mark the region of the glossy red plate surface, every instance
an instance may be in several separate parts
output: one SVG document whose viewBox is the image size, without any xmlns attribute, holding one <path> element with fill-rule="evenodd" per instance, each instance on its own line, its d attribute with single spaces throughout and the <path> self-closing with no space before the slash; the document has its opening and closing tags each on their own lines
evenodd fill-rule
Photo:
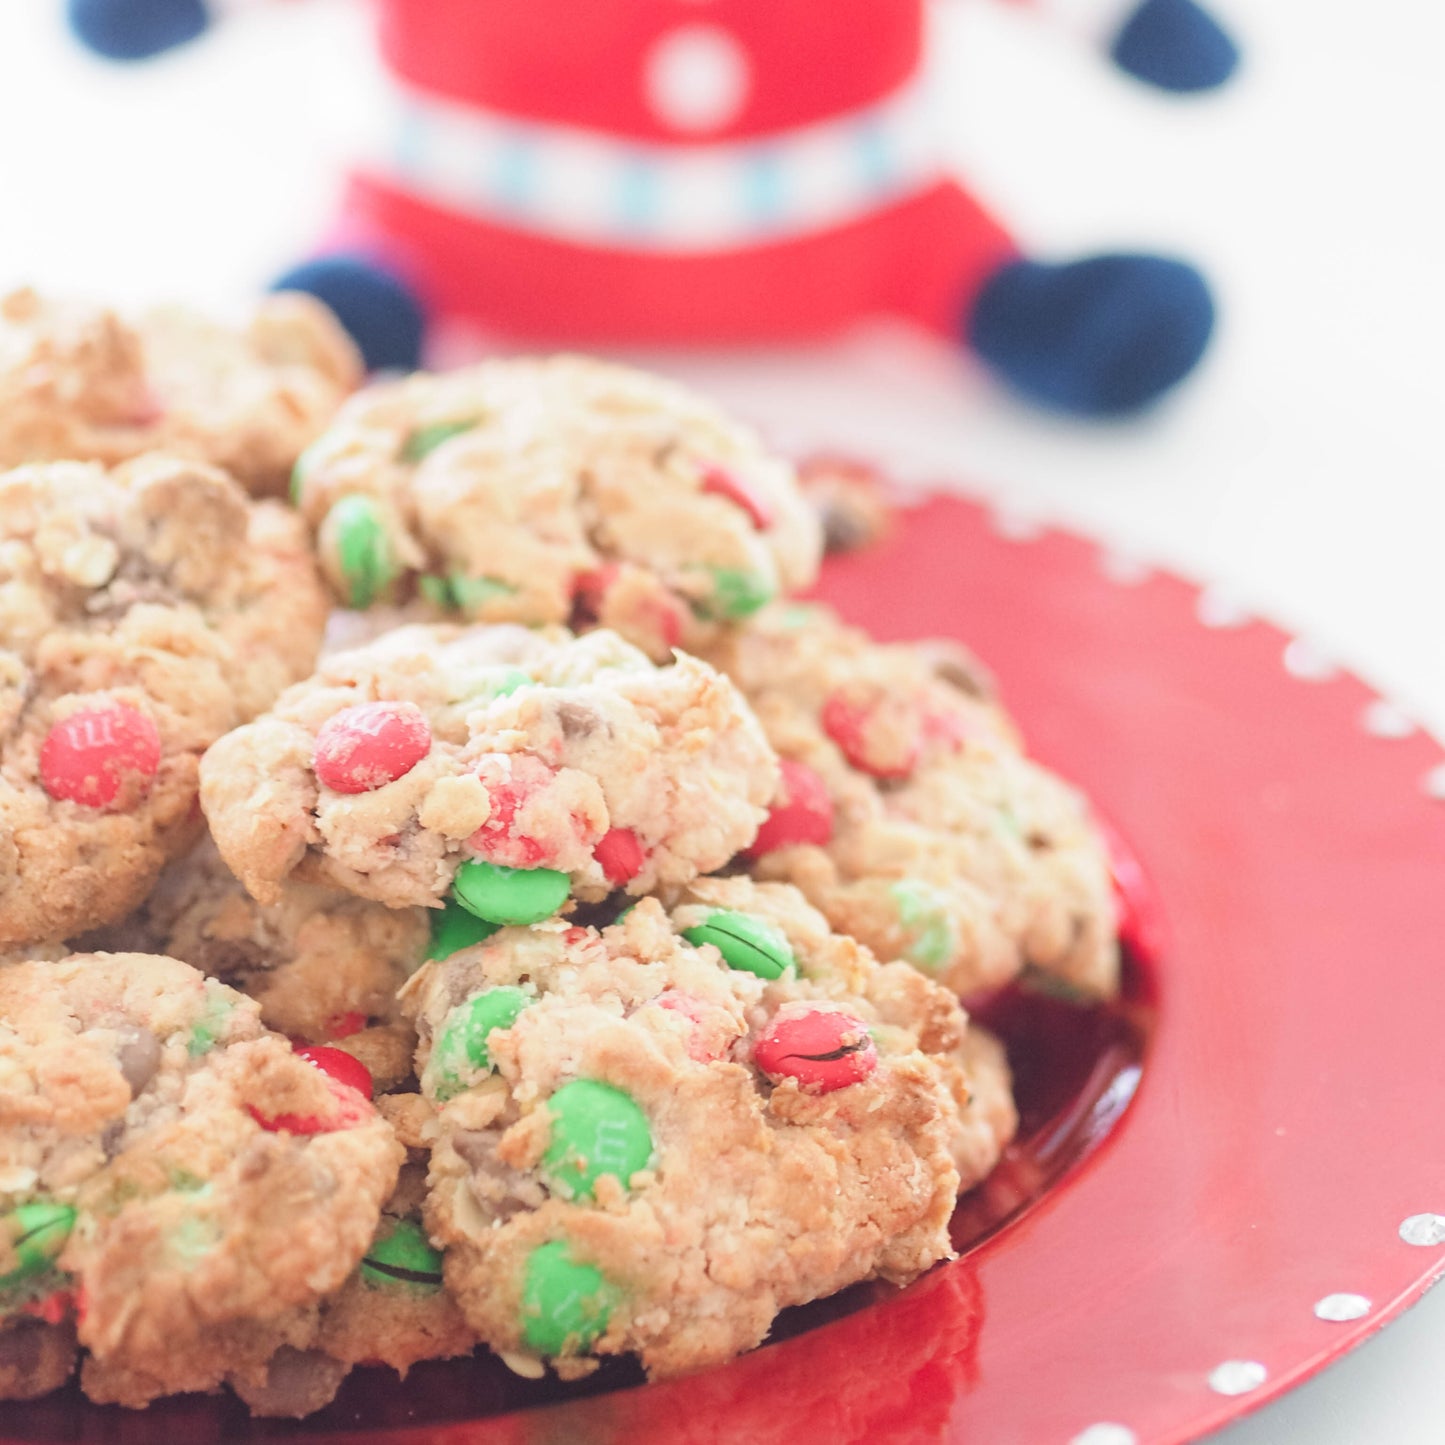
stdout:
<svg viewBox="0 0 1445 1445">
<path fill-rule="evenodd" d="M 326 1414 L 302 1425 L 248 1422 L 233 1401 L 173 1401 L 138 1416 L 86 1406 L 73 1395 L 0 1412 L 11 1440 L 130 1441 L 301 1438 L 411 1445 L 638 1445 L 642 1442 L 970 1441 L 999 1445 L 1127 1445 L 1192 1439 L 1298 1382 L 1397 1314 L 1445 1267 L 1445 1218 L 1400 1232 L 1407 1219 L 1445 1209 L 1445 1148 L 1438 1120 L 1440 1029 L 1445 1017 L 1445 811 L 1426 779 L 1442 762 L 1440 747 L 1273 628 L 1233 618 L 1179 580 L 1112 569 L 1094 545 L 1058 534 L 1010 540 L 973 504 L 939 499 L 909 513 L 886 545 L 830 565 L 822 594 L 885 638 L 948 634 L 967 640 L 994 669 L 1035 753 L 1085 786 L 1136 849 L 1155 885 L 1164 943 L 1158 960 L 1132 968 L 1125 1004 L 1091 1023 L 1051 1002 L 1003 999 L 992 1013 L 1021 1060 L 1027 1139 L 988 1187 L 960 1207 L 955 1238 L 983 1240 L 903 1293 L 871 1288 L 783 1321 L 785 1338 L 725 1368 L 647 1388 L 615 1364 L 579 1389 L 518 1383 L 493 1361 L 420 1368 L 402 1388 L 384 1371 L 359 1371 Z"/>
</svg>

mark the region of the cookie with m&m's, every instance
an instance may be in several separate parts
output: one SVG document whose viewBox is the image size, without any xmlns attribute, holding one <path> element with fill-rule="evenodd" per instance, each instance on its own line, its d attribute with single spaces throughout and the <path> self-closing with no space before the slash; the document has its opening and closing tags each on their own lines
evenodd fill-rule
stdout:
<svg viewBox="0 0 1445 1445">
<path fill-rule="evenodd" d="M 606 927 L 581 927 L 560 919 L 503 929 L 419 970 L 402 992 L 417 1025 L 420 1086 L 437 1110 L 424 1225 L 443 1255 L 444 1281 L 477 1336 L 525 1374 L 549 1364 L 567 1377 L 587 1372 L 602 1355 L 635 1353 L 653 1378 L 719 1363 L 763 1340 L 777 1311 L 876 1276 L 903 1283 L 951 1253 L 946 1229 L 956 1193 L 989 1171 L 1016 1124 L 1001 1055 L 970 1054 L 968 1021 L 955 998 L 904 963 L 880 964 L 862 946 L 832 931 L 794 888 L 736 877 L 698 880 L 680 893 L 670 915 L 655 898 L 643 898 Z"/>
<path fill-rule="evenodd" d="M 819 606 L 785 602 L 765 610 L 713 643 L 704 654 L 740 686 L 781 758 L 779 789 L 747 860 L 758 877 L 793 882 L 841 931 L 854 935 L 884 958 L 903 958 L 960 993 L 1000 986 L 1025 971 L 1081 997 L 1104 998 L 1117 989 L 1119 960 L 1108 853 L 1082 795 L 1030 758 L 978 665 L 959 649 L 940 644 L 879 644 Z"/>
<path fill-rule="evenodd" d="M 256 899 L 275 903 L 286 879 L 325 884 L 393 907 L 454 905 L 486 926 L 522 925 L 553 916 L 572 900 L 597 901 L 619 888 L 637 896 L 721 867 L 752 841 L 777 778 L 775 757 L 735 687 L 713 669 L 685 655 L 663 668 L 606 629 L 575 637 L 559 629 L 445 625 L 400 628 L 362 648 L 325 656 L 313 677 L 289 690 L 267 714 L 215 743 L 202 764 L 202 804 L 221 857 Z"/>
<path fill-rule="evenodd" d="M 788 463 L 768 452 L 751 432 L 688 389 L 640 371 L 578 356 L 495 361 L 452 372 L 380 383 L 357 394 L 297 463 L 293 496 L 316 532 L 323 568 L 341 604 L 355 608 L 415 601 L 453 619 L 612 627 L 661 662 L 755 611 L 770 599 L 812 582 L 821 552 L 820 527 Z"/>
<path fill-rule="evenodd" d="M 455 927 L 457 910 L 393 909 L 338 891 L 288 879 L 274 904 L 261 904 L 251 897 L 219 857 L 211 840 L 207 839 L 167 867 L 145 904 L 121 924 L 85 935 L 86 948 L 147 951 L 177 957 L 257 1000 L 264 1024 L 302 1044 L 332 1044 L 360 1058 L 382 1092 L 401 1086 L 410 1077 L 415 1040 L 410 1024 L 398 1015 L 396 991 L 435 948 L 444 946 L 447 927 Z"/>
<path fill-rule="evenodd" d="M 283 494 L 296 457 L 331 419 L 338 405 L 361 379 L 360 357 L 333 315 L 313 298 L 295 293 L 265 297 L 244 328 L 229 327 L 178 307 L 157 308 L 132 318 L 86 303 L 43 298 L 29 289 L 0 296 L 0 467 L 55 460 L 88 460 L 113 465 L 153 450 L 222 467 L 255 495 Z"/>
<path fill-rule="evenodd" d="M 197 795 L 200 754 L 220 736 L 262 709 L 313 666 L 325 624 L 325 598 L 300 520 L 277 503 L 253 502 L 226 474 L 206 466 L 153 453 L 108 471 L 98 464 L 59 462 L 0 472 L 0 950 L 69 937 L 120 918 L 143 898 L 167 860 L 185 849 L 201 829 Z"/>
<path fill-rule="evenodd" d="M 478 1341 L 445 1286 L 443 1252 L 432 1243 L 421 1217 L 426 1188 L 425 1154 L 403 1167 L 397 1189 L 384 1208 L 376 1234 L 346 1285 L 323 1305 L 315 1349 L 347 1368 L 364 1364 L 385 1364 L 403 1378 L 417 1362 L 470 1354 Z"/>
<path fill-rule="evenodd" d="M 164 1394 L 261 1383 L 276 1352 L 308 1345 L 320 1302 L 341 1287 L 372 1241 L 382 1205 L 392 1192 L 403 1150 L 368 1099 L 369 1082 L 354 1061 L 339 1071 L 325 1058 L 308 1059 L 262 1026 L 255 1003 L 175 959 L 139 954 L 93 954 L 8 964 L 0 978 L 0 1220 L 0 1339 L 44 1325 L 56 1343 L 72 1328 L 86 1353 L 81 1383 L 92 1399 L 138 1407 Z M 11 1394 L 34 1393 L 16 1379 Z"/>
</svg>

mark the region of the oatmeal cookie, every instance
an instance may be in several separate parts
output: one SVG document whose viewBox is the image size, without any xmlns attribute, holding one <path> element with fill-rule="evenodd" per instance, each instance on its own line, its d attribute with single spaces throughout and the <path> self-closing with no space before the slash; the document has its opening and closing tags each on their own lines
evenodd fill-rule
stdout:
<svg viewBox="0 0 1445 1445">
<path fill-rule="evenodd" d="M 287 877 L 338 887 L 393 907 L 438 906 L 449 896 L 490 924 L 525 923 L 552 916 L 570 897 L 596 901 L 618 886 L 638 895 L 720 867 L 751 840 L 776 781 L 776 762 L 755 720 L 730 682 L 689 656 L 661 669 L 610 631 L 577 637 L 507 625 L 404 627 L 363 648 L 326 657 L 312 678 L 285 693 L 271 712 L 215 743 L 202 763 L 202 803 L 221 856 L 255 898 L 274 904 Z"/>
<path fill-rule="evenodd" d="M 600 625 L 618 631 L 660 661 L 814 578 L 821 548 L 820 528 L 787 463 L 765 451 L 755 436 L 692 392 L 646 373 L 580 357 L 495 361 L 440 375 L 421 374 L 368 388 L 353 399 L 297 464 L 293 495 L 317 533 L 323 568 L 344 605 L 359 608 L 418 599 L 433 609 L 476 621 Z"/>
<path fill-rule="evenodd" d="M 656 898 L 643 899 L 601 931 L 557 921 L 503 931 L 415 974 L 402 997 L 417 1019 L 422 1090 L 439 1105 L 426 1223 L 445 1253 L 444 1277 L 472 1328 L 516 1370 L 533 1374 L 546 1359 L 565 1375 L 585 1373 L 600 1355 L 634 1352 L 654 1378 L 720 1362 L 761 1342 L 778 1311 L 872 1277 L 903 1283 L 951 1253 L 946 1230 L 960 1178 L 953 1154 L 960 1102 L 931 1048 L 952 1057 L 967 1035 L 958 1002 L 904 965 L 880 966 L 852 940 L 837 937 L 793 889 L 738 879 L 697 881 L 669 918 Z"/>
<path fill-rule="evenodd" d="M 295 293 L 266 297 L 245 329 L 234 330 L 178 308 L 156 309 L 130 321 L 105 308 L 42 299 L 29 289 L 0 297 L 0 467 L 55 460 L 92 460 L 112 465 L 154 449 L 223 467 L 256 495 L 283 493 L 297 455 L 315 438 L 362 376 L 360 358 L 330 311 L 312 298 Z"/>
<path fill-rule="evenodd" d="M 861 550 L 885 539 L 894 526 L 894 510 L 887 495 L 885 478 L 869 464 L 841 456 L 818 454 L 801 459 L 797 468 L 800 487 L 819 517 L 826 552 L 830 555 Z"/>
<path fill-rule="evenodd" d="M 361 1059 L 381 1092 L 401 1085 L 410 1076 L 415 1033 L 399 1013 L 395 993 L 433 948 L 428 909 L 392 909 L 334 890 L 287 879 L 276 902 L 264 905 L 251 898 L 206 839 L 192 852 L 168 866 L 147 901 L 125 922 L 81 940 L 87 948 L 138 950 L 175 956 L 257 1000 L 265 1026 L 307 1044 L 332 1043 Z"/>
<path fill-rule="evenodd" d="M 253 503 L 226 475 L 209 467 L 152 454 L 108 472 L 96 463 L 53 463 L 0 473 L 0 950 L 67 936 L 119 919 L 143 898 L 167 859 L 183 851 L 200 830 L 197 794 L 200 755 L 216 738 L 262 709 L 312 667 L 325 625 L 325 600 L 300 521 L 276 503 Z"/>
<path fill-rule="evenodd" d="M 212 1389 L 225 1378 L 259 1386 L 277 1349 L 310 1345 L 321 1300 L 341 1287 L 372 1241 L 382 1205 L 393 1189 L 403 1150 L 359 1090 L 322 1071 L 262 1027 L 256 1004 L 174 959 L 132 953 L 12 964 L 0 971 L 0 1307 L 14 1356 L 19 1318 L 73 1326 L 88 1353 L 81 1382 L 93 1399 L 138 1407 L 165 1393 Z M 0 1379 L 14 1393 L 33 1392 L 36 1363 L 14 1370 L 29 1380 Z M 60 1342 L 50 1335 L 21 1349 L 58 1354 Z"/>
<path fill-rule="evenodd" d="M 341 1365 L 385 1364 L 403 1377 L 421 1360 L 451 1358 L 472 1353 L 478 1341 L 444 1284 L 442 1252 L 430 1242 L 422 1217 L 426 1191 L 426 1151 L 421 1152 L 418 1162 L 405 1165 L 395 1194 L 386 1205 L 375 1236 L 362 1261 L 342 1290 L 324 1305 L 316 1347 Z"/>
<path fill-rule="evenodd" d="M 330 1403 L 348 1373 L 357 1365 L 387 1365 L 403 1379 L 418 1361 L 469 1355 L 478 1343 L 443 1284 L 441 1254 L 428 1240 L 420 1219 L 426 1184 L 425 1149 L 417 1162 L 405 1164 L 363 1259 L 341 1288 L 322 1302 L 308 1343 L 284 1345 L 268 1360 L 264 1376 L 227 1380 L 256 1416 L 302 1418 Z"/>
<path fill-rule="evenodd" d="M 959 992 L 999 986 L 1027 968 L 1085 996 L 1109 996 L 1119 981 L 1115 910 L 1107 852 L 1081 795 L 1025 755 L 1016 730 L 993 696 L 987 677 L 965 653 L 951 647 L 877 644 L 821 607 L 787 604 L 770 608 L 708 649 L 704 655 L 739 684 L 783 761 L 779 792 L 750 855 L 756 874 L 795 883 L 837 928 L 867 943 L 881 958 L 905 958 Z"/>
<path fill-rule="evenodd" d="M 969 1020 L 956 995 L 903 961 L 879 962 L 873 952 L 850 936 L 833 931 L 825 917 L 793 886 L 738 877 L 699 879 L 675 897 L 671 917 L 675 927 L 706 926 L 709 916 L 728 915 L 762 925 L 784 939 L 796 969 L 814 990 L 829 990 L 833 996 L 856 995 L 868 1000 L 878 1019 L 869 1027 L 874 1038 L 901 1052 L 916 1048 L 927 1054 L 940 1071 L 955 1106 L 948 1112 L 950 1149 L 964 1192 L 989 1174 L 1018 1128 L 1011 1074 L 1001 1043 Z"/>
</svg>

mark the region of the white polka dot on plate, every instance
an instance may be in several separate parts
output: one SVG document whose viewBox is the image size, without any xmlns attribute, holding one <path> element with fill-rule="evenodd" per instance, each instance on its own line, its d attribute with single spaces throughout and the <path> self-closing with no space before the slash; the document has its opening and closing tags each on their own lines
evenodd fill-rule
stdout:
<svg viewBox="0 0 1445 1445">
<path fill-rule="evenodd" d="M 1225 629 L 1243 626 L 1250 620 L 1248 612 L 1225 590 L 1214 587 L 1207 587 L 1199 593 L 1195 607 L 1196 617 L 1201 624 L 1212 629 Z"/>
<path fill-rule="evenodd" d="M 1415 730 L 1415 722 L 1386 699 L 1378 698 L 1371 701 L 1365 708 L 1361 717 L 1361 723 L 1367 733 L 1377 737 L 1389 739 L 1403 738 L 1411 735 Z"/>
<path fill-rule="evenodd" d="M 1105 551 L 1100 554 L 1099 565 L 1104 575 L 1112 581 L 1123 586 L 1137 586 L 1148 580 L 1152 574 L 1152 568 L 1146 563 L 1130 554 L 1114 551 Z"/>
<path fill-rule="evenodd" d="M 648 52 L 644 62 L 643 84 L 647 103 L 659 121 L 674 130 L 694 134 L 718 131 L 736 119 L 745 103 L 750 85 L 750 64 L 745 50 L 737 39 L 721 26 L 701 22 L 682 25 L 662 35 Z"/>
<path fill-rule="evenodd" d="M 990 517 L 995 533 L 1006 540 L 1023 543 L 1035 540 L 1043 535 L 1044 527 L 1039 520 L 1025 512 L 1006 504 L 993 506 L 990 512 Z"/>
<path fill-rule="evenodd" d="M 1133 1431 L 1127 1427 L 1116 1423 L 1102 1422 L 1091 1425 L 1070 1439 L 1069 1445 L 1137 1445 L 1137 1437 Z"/>
<path fill-rule="evenodd" d="M 1305 681 L 1327 681 L 1338 672 L 1336 664 L 1305 639 L 1296 638 L 1290 642 L 1284 650 L 1283 665 L 1292 676 Z"/>
<path fill-rule="evenodd" d="M 1261 1362 L 1248 1360 L 1228 1360 L 1215 1367 L 1208 1377 L 1209 1387 L 1216 1393 L 1227 1396 L 1237 1396 L 1250 1392 L 1264 1383 L 1267 1378 L 1267 1369 Z"/>
<path fill-rule="evenodd" d="M 1316 1317 L 1325 1322 L 1347 1322 L 1362 1318 L 1370 1311 L 1370 1299 L 1358 1294 L 1346 1293 L 1336 1293 L 1324 1297 L 1315 1304 L 1313 1311 Z"/>
<path fill-rule="evenodd" d="M 1437 800 L 1445 801 L 1445 764 L 1440 764 L 1426 773 L 1422 781 L 1422 786 L 1427 796 Z"/>
<path fill-rule="evenodd" d="M 1400 1238 L 1407 1244 L 1423 1247 L 1437 1246 L 1445 1241 L 1445 1216 L 1433 1213 L 1421 1213 L 1409 1217 L 1402 1222 L 1398 1231 Z"/>
</svg>

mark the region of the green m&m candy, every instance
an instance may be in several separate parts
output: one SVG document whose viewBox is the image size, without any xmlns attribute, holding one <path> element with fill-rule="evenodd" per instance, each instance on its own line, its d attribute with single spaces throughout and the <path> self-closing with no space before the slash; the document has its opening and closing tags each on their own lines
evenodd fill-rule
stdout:
<svg viewBox="0 0 1445 1445">
<path fill-rule="evenodd" d="M 476 860 L 462 862 L 454 878 L 452 896 L 465 908 L 481 919 L 500 925 L 528 925 L 551 917 L 568 899 L 571 884 L 568 874 L 550 869 L 516 869 Z"/>
<path fill-rule="evenodd" d="M 890 886 L 890 891 L 907 939 L 902 951 L 904 958 L 926 970 L 942 969 L 959 953 L 960 943 L 955 922 L 945 896 L 939 889 L 918 880 L 903 879 Z"/>
<path fill-rule="evenodd" d="M 486 692 L 477 694 L 497 698 L 509 696 L 520 687 L 533 684 L 534 680 L 530 674 L 518 668 L 505 668 L 493 680 L 489 678 Z"/>
<path fill-rule="evenodd" d="M 514 594 L 517 590 L 515 586 L 499 579 L 488 577 L 471 577 L 455 572 L 449 579 L 450 590 L 456 606 L 465 614 L 477 613 L 494 600 Z"/>
<path fill-rule="evenodd" d="M 423 574 L 417 580 L 417 589 L 422 599 L 438 608 L 450 608 L 454 604 L 448 580 L 442 576 L 434 574 Z"/>
<path fill-rule="evenodd" d="M 478 917 L 463 907 L 453 899 L 447 899 L 440 910 L 430 910 L 430 941 L 425 958 L 441 962 L 460 950 L 484 941 L 497 931 L 499 926 Z"/>
<path fill-rule="evenodd" d="M 453 437 L 474 429 L 478 422 L 477 417 L 436 423 L 418 427 L 411 431 L 402 446 L 400 455 L 402 460 L 415 463 L 421 460 Z"/>
<path fill-rule="evenodd" d="M 211 992 L 216 986 L 207 989 L 213 994 L 208 1000 L 202 1013 L 193 1025 L 187 1040 L 188 1055 L 193 1058 L 202 1056 L 214 1047 L 234 1007 L 230 1000 L 217 992 Z"/>
<path fill-rule="evenodd" d="M 0 1227 L 7 1235 L 17 1266 L 0 1277 L 0 1288 L 4 1288 L 45 1272 L 60 1254 L 75 1224 L 76 1212 L 73 1207 L 46 1201 L 35 1201 L 21 1205 L 0 1220 Z"/>
<path fill-rule="evenodd" d="M 565 1199 L 593 1197 L 598 1178 L 612 1174 L 626 1188 L 633 1174 L 648 1167 L 655 1151 L 647 1116 L 628 1094 L 607 1084 L 583 1078 L 562 1086 L 548 1099 L 547 1108 L 552 1117 L 551 1141 L 543 1156 L 542 1169 L 553 1193 Z"/>
<path fill-rule="evenodd" d="M 409 1219 L 402 1219 L 385 1235 L 374 1242 L 361 1263 L 360 1271 L 363 1282 L 372 1287 L 411 1287 L 419 1293 L 435 1293 L 442 1285 L 442 1254 L 431 1245 L 419 1224 Z"/>
<path fill-rule="evenodd" d="M 222 1229 L 215 1217 L 209 1214 L 188 1213 L 181 1216 L 165 1233 L 162 1242 L 167 1255 L 170 1259 L 188 1269 L 194 1266 L 213 1252 L 222 1240 Z"/>
<path fill-rule="evenodd" d="M 508 985 L 485 990 L 449 1011 L 438 1034 L 427 1069 L 429 1080 L 434 1080 L 433 1092 L 442 1103 L 458 1093 L 462 1072 L 486 1072 L 491 1068 L 487 1041 L 493 1030 L 509 1028 L 533 999 L 521 989 Z"/>
<path fill-rule="evenodd" d="M 461 573 L 452 573 L 445 577 L 433 574 L 423 575 L 418 582 L 418 590 L 425 600 L 439 607 L 458 609 L 467 614 L 479 612 L 489 603 L 497 598 L 514 594 L 518 590 L 513 584 L 491 577 L 471 577 Z"/>
<path fill-rule="evenodd" d="M 397 577 L 398 570 L 378 505 L 370 497 L 354 495 L 343 498 L 333 506 L 321 525 L 320 540 L 323 551 L 334 556 L 345 586 L 347 602 L 353 608 L 363 609 L 370 606 Z"/>
<path fill-rule="evenodd" d="M 526 1261 L 522 1296 L 522 1325 L 525 1342 L 542 1354 L 552 1356 L 585 1351 L 603 1332 L 620 1294 L 598 1269 L 574 1260 L 565 1241 L 552 1241 L 535 1248 Z"/>
<path fill-rule="evenodd" d="M 818 620 L 820 613 L 818 607 L 807 604 L 792 603 L 781 607 L 774 613 L 774 620 L 788 630 L 798 630 L 811 626 Z"/>
<path fill-rule="evenodd" d="M 712 910 L 702 923 L 683 930 L 683 938 L 696 945 L 711 944 L 718 949 L 727 965 L 734 970 L 749 972 L 768 980 L 776 979 L 796 969 L 796 960 L 785 936 L 774 924 L 757 916 L 732 910 Z"/>
<path fill-rule="evenodd" d="M 775 589 L 769 580 L 756 572 L 733 568 L 711 568 L 712 587 L 711 594 L 695 603 L 693 609 L 708 619 L 736 620 L 747 617 L 756 612 L 774 597 Z"/>
<path fill-rule="evenodd" d="M 313 464 L 317 453 L 326 439 L 322 438 L 306 447 L 298 456 L 292 470 L 290 481 L 290 496 L 293 503 L 299 505 L 305 488 L 308 471 Z"/>
<path fill-rule="evenodd" d="M 521 668 L 492 665 L 464 672 L 451 678 L 447 699 L 452 702 L 488 702 L 498 698 L 509 696 L 521 687 L 535 684 L 535 679 Z"/>
</svg>

